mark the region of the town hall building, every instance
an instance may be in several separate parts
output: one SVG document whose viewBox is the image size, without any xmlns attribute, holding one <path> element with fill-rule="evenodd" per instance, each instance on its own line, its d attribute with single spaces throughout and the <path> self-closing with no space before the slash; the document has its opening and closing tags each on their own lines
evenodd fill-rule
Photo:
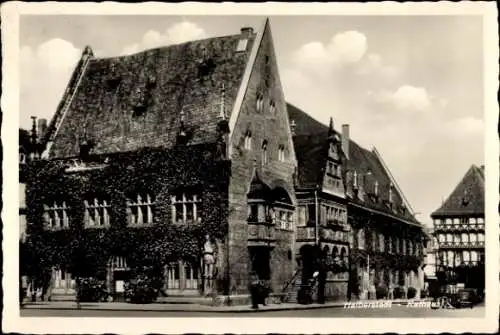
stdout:
<svg viewBox="0 0 500 335">
<path fill-rule="evenodd" d="M 337 133 L 332 120 L 328 128 L 285 101 L 269 22 L 267 18 L 258 32 L 245 27 L 237 34 L 188 42 L 112 58 L 96 58 L 90 47 L 85 48 L 54 116 L 42 134 L 33 140 L 42 148 L 26 169 L 26 217 L 33 238 L 44 246 L 43 261 L 51 268 L 49 293 L 52 297 L 74 295 L 75 277 L 95 277 L 106 282 L 106 286 L 114 296 L 123 295 L 126 284 L 146 267 L 162 280 L 162 293 L 172 296 L 183 295 L 219 296 L 230 299 L 249 294 L 250 277 L 257 277 L 276 295 L 292 301 L 319 282 L 317 301 L 375 297 L 375 286 L 421 287 L 422 228 L 378 152 L 363 149 L 350 139 L 348 125 Z"/>
</svg>

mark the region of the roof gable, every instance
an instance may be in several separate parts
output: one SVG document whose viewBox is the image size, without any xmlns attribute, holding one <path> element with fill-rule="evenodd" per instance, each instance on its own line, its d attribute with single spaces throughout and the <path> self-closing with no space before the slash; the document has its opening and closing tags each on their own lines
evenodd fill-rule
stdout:
<svg viewBox="0 0 500 335">
<path fill-rule="evenodd" d="M 483 168 L 480 168 L 475 165 L 472 165 L 450 195 L 443 203 L 440 208 L 431 214 L 431 216 L 464 215 L 476 214 L 477 215 L 484 215 L 484 181 L 485 183 Z"/>
<path fill-rule="evenodd" d="M 413 222 L 417 222 L 408 208 L 406 207 L 404 197 L 394 183 L 390 173 L 381 161 L 377 152 L 365 149 L 352 140 L 349 140 L 349 157 L 344 167 L 347 171 L 344 175 L 347 195 L 349 200 L 364 207 L 371 208 L 391 214 Z M 328 126 L 319 122 L 295 106 L 288 104 L 289 119 L 295 121 L 295 131 L 294 144 L 298 162 L 298 186 L 302 188 L 314 188 L 319 183 L 323 175 L 323 169 L 326 163 L 328 146 Z M 355 174 L 358 184 L 361 188 L 360 192 L 367 195 L 359 197 L 353 195 L 353 178 Z M 391 197 L 392 204 L 388 203 Z M 378 195 L 374 196 L 376 191 Z"/>
<path fill-rule="evenodd" d="M 188 145 L 216 141 L 217 120 L 220 110 L 222 87 L 225 91 L 224 101 L 226 113 L 230 114 L 239 88 L 255 35 L 250 35 L 245 51 L 236 51 L 242 34 L 188 42 L 150 50 L 127 56 L 113 58 L 91 59 L 71 101 L 69 108 L 54 140 L 49 157 L 53 158 L 78 156 L 80 141 L 87 139 L 94 144 L 92 153 L 97 154 L 136 150 L 145 147 L 174 147 L 180 128 L 182 111 L 188 136 Z"/>
</svg>

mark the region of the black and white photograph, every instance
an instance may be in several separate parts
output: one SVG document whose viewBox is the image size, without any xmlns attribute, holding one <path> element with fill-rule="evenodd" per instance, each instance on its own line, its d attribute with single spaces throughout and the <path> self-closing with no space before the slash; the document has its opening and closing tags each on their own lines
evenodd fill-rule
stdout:
<svg viewBox="0 0 500 335">
<path fill-rule="evenodd" d="M 498 133 L 493 125 L 498 124 L 498 38 L 495 2 L 323 4 L 206 4 L 30 3 L 13 2 L 2 5 L 3 85 L 2 103 L 4 263 L 4 330 L 35 333 L 262 332 L 445 332 L 492 331 L 499 328 L 499 292 Z"/>
</svg>

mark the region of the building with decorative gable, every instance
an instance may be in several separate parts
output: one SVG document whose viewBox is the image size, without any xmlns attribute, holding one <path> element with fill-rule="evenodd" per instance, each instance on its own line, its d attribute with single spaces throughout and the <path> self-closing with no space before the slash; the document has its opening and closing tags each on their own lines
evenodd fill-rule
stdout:
<svg viewBox="0 0 500 335">
<path fill-rule="evenodd" d="M 434 228 L 433 232 L 437 245 L 436 256 L 437 272 L 451 284 L 461 283 L 468 287 L 484 289 L 485 221 L 484 166 L 472 165 L 453 191 L 437 210 L 431 214 Z M 448 272 L 452 275 L 444 275 Z"/>
<path fill-rule="evenodd" d="M 89 46 L 85 49 L 45 135 L 39 141 L 45 147 L 40 159 L 31 164 L 27 182 L 28 221 L 32 224 L 32 233 L 48 251 L 42 256 L 52 269 L 49 290 L 53 296 L 74 294 L 75 277 L 95 277 L 106 282 L 107 288 L 117 297 L 124 292 L 126 284 L 143 268 L 148 267 L 162 280 L 163 292 L 168 295 L 210 295 L 232 296 L 247 293 L 251 272 L 266 281 L 273 292 L 279 292 L 296 270 L 294 226 L 296 199 L 292 176 L 297 166 L 285 101 L 278 72 L 270 26 L 267 19 L 257 34 L 250 28 L 243 28 L 238 34 L 195 41 L 149 50 L 132 55 L 113 58 L 96 58 Z"/>
<path fill-rule="evenodd" d="M 388 290 L 390 295 L 407 295 L 409 287 L 413 287 L 417 296 L 423 288 L 423 261 L 426 236 L 398 185 L 376 149 L 370 151 L 361 147 L 350 138 L 349 125 L 343 125 L 341 134 L 335 130 L 331 120 L 329 128 L 318 122 L 296 107 L 289 105 L 288 109 L 290 121 L 294 126 L 294 141 L 298 164 L 298 175 L 296 179 L 296 193 L 298 201 L 297 243 L 318 244 L 323 252 L 330 255 L 337 267 L 327 274 L 326 293 L 329 285 L 334 297 L 368 298 L 375 297 L 376 291 Z"/>
</svg>

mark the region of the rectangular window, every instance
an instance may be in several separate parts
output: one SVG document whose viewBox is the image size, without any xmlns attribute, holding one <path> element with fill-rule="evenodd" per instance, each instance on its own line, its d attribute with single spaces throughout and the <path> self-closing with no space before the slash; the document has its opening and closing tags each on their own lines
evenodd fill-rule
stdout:
<svg viewBox="0 0 500 335">
<path fill-rule="evenodd" d="M 313 204 L 309 204 L 308 207 L 308 214 L 307 212 L 308 218 L 307 225 L 310 226 L 315 226 L 316 218 L 316 206 Z"/>
<path fill-rule="evenodd" d="M 84 222 L 85 226 L 94 227 L 105 226 L 109 226 L 110 222 L 109 212 L 110 206 L 109 202 L 104 199 L 93 198 L 93 199 L 84 200 L 85 209 L 84 218 Z"/>
<path fill-rule="evenodd" d="M 358 249 L 365 249 L 365 233 L 363 229 L 360 229 L 358 232 L 357 236 L 358 244 Z"/>
<path fill-rule="evenodd" d="M 154 223 L 155 215 L 155 211 L 156 201 L 154 197 L 148 194 L 138 194 L 134 197 L 127 200 L 127 204 L 128 220 L 130 225 L 137 225 L 150 224 Z"/>
<path fill-rule="evenodd" d="M 193 223 L 200 220 L 198 213 L 199 200 L 197 194 L 187 193 L 179 193 L 171 197 L 172 209 L 172 219 L 174 223 Z"/>
<path fill-rule="evenodd" d="M 44 205 L 44 220 L 49 228 L 58 229 L 64 228 L 68 228 L 70 219 L 68 213 L 70 208 L 67 206 L 65 201 L 60 202 L 56 201 L 50 205 Z"/>
<path fill-rule="evenodd" d="M 379 234 L 379 244 L 380 252 L 384 252 L 385 250 L 385 239 L 383 234 Z"/>
<path fill-rule="evenodd" d="M 305 226 L 307 222 L 306 219 L 306 210 L 305 206 L 299 206 L 298 209 L 298 220 L 297 225 L 300 226 Z"/>
</svg>

